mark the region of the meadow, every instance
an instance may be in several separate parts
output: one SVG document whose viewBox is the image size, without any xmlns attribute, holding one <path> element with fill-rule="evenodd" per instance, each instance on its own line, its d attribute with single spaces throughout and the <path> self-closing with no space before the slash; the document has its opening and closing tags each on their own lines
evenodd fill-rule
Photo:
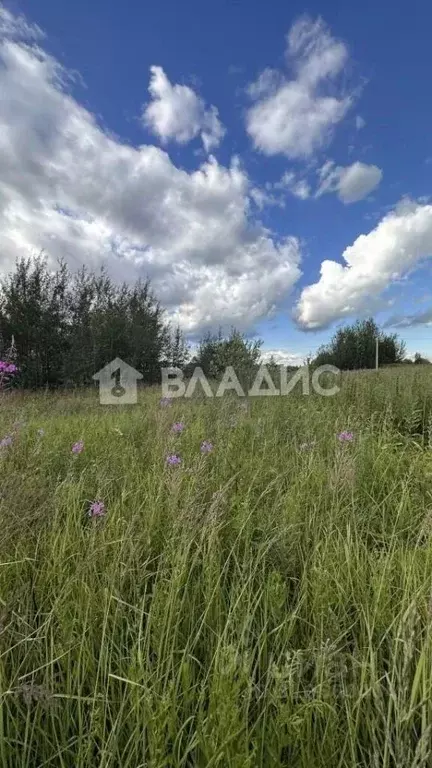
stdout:
<svg viewBox="0 0 432 768">
<path fill-rule="evenodd" d="M 423 768 L 432 765 L 432 370 L 426 366 L 403 366 L 392 370 L 344 375 L 341 392 L 332 398 L 293 392 L 285 397 L 174 400 L 172 405 L 161 405 L 159 389 L 142 390 L 137 406 L 99 406 L 97 391 L 3 395 L 1 400 L 0 495 L 0 766 L 7 768 L 80 767 L 117 768 L 242 768 L 287 766 L 294 768 Z"/>
</svg>

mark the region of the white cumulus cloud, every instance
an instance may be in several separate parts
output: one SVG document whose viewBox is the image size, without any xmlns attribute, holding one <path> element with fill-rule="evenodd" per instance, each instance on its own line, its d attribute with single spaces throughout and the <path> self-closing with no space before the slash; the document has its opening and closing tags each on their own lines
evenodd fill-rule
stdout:
<svg viewBox="0 0 432 768">
<path fill-rule="evenodd" d="M 319 171 L 320 183 L 316 195 L 317 198 L 326 193 L 336 192 L 339 198 L 343 203 L 347 204 L 359 201 L 363 199 L 378 186 L 383 176 L 382 171 L 378 166 L 365 164 L 358 161 L 347 167 L 335 166 L 332 161 L 327 161 Z"/>
<path fill-rule="evenodd" d="M 225 134 L 225 130 L 219 119 L 217 107 L 213 106 L 206 108 L 205 102 L 189 86 L 171 83 L 161 66 L 152 66 L 149 90 L 152 100 L 143 110 L 143 123 L 164 142 L 173 140 L 181 144 L 187 143 L 199 135 L 207 152 L 217 147 Z"/>
<path fill-rule="evenodd" d="M 211 157 L 191 173 L 175 166 L 166 152 L 150 144 L 135 148 L 104 132 L 92 115 L 67 92 L 68 77 L 57 61 L 32 42 L 21 43 L 10 33 L 10 23 L 0 38 L 0 91 L 3 99 L 0 114 L 0 273 L 13 268 L 16 257 L 30 256 L 44 250 L 52 260 L 62 257 L 74 268 L 86 263 L 92 270 L 104 265 L 115 279 L 131 281 L 140 276 L 150 278 L 156 294 L 172 316 L 180 321 L 186 331 L 195 332 L 222 324 L 246 328 L 281 305 L 300 275 L 300 247 L 295 237 L 278 238 L 251 217 L 250 181 L 236 159 L 226 168 Z"/>
<path fill-rule="evenodd" d="M 336 80 L 343 70 L 348 58 L 348 50 L 345 44 L 334 39 L 325 23 L 320 19 L 313 21 L 306 16 L 299 19 L 292 27 L 287 37 L 286 60 L 295 75 L 290 79 L 278 71 L 266 69 L 248 90 L 255 103 L 247 112 L 246 124 L 247 130 L 256 148 L 268 155 L 282 154 L 291 158 L 307 158 L 328 141 L 336 124 L 341 121 L 352 103 L 352 96 L 341 92 L 337 87 Z"/>
<path fill-rule="evenodd" d="M 272 360 L 278 365 L 282 365 L 296 367 L 300 367 L 304 365 L 308 356 L 306 353 L 302 355 L 298 353 L 294 353 L 286 349 L 263 349 L 261 355 L 261 363 L 264 364 L 268 363 Z"/>
<path fill-rule="evenodd" d="M 353 315 L 367 308 L 377 300 L 385 289 L 404 276 L 432 254 L 432 205 L 424 205 L 407 201 L 385 216 L 371 232 L 361 235 L 342 254 L 343 263 L 327 260 L 322 261 L 319 281 L 303 289 L 297 308 L 297 319 L 301 326 L 310 329 L 326 327 L 336 320 Z"/>
</svg>

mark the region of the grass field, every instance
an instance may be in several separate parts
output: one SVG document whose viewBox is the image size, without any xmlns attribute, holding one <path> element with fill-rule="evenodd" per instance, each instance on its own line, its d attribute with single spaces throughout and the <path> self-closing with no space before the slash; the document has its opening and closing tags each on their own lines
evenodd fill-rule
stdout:
<svg viewBox="0 0 432 768">
<path fill-rule="evenodd" d="M 160 391 L 143 391 L 138 406 L 101 407 L 96 392 L 4 396 L 0 406 L 2 437 L 13 436 L 1 449 L 0 626 L 0 765 L 12 768 L 72 767 L 128 768 L 288 766 L 292 768 L 421 768 L 432 765 L 432 371 L 408 365 L 405 369 L 345 375 L 341 393 L 331 398 L 295 393 L 283 398 L 258 398 L 241 408 L 237 398 L 178 400 L 170 407 L 159 406 Z M 89 517 L 90 503 L 102 500 L 106 514 Z M 355 439 L 339 442 L 337 434 L 348 429 Z M 181 465 L 167 465 L 168 454 L 180 455 Z M 210 440 L 214 450 L 201 454 L 200 444 Z M 174 422 L 185 422 L 183 433 L 172 433 Z M 71 445 L 83 440 L 83 451 L 73 454 Z"/>
</svg>

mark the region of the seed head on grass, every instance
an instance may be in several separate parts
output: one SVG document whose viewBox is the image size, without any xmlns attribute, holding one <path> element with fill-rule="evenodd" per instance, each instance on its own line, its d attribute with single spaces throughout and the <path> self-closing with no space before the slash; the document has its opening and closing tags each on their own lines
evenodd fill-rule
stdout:
<svg viewBox="0 0 432 768">
<path fill-rule="evenodd" d="M 170 466 L 179 466 L 182 462 L 182 461 L 181 457 L 177 454 L 169 454 L 166 459 L 166 463 Z"/>
<path fill-rule="evenodd" d="M 316 444 L 316 441 L 312 441 L 308 442 L 305 442 L 301 444 L 299 448 L 301 452 L 305 452 L 310 451 L 313 449 Z"/>
<path fill-rule="evenodd" d="M 100 518 L 106 516 L 106 508 L 104 502 L 99 500 L 96 500 L 90 504 L 89 512 L 88 513 L 89 517 L 94 518 Z"/>
<path fill-rule="evenodd" d="M 201 452 L 203 455 L 208 454 L 212 452 L 214 447 L 212 443 L 210 441 L 204 440 L 201 444 L 200 448 Z"/>
<path fill-rule="evenodd" d="M 81 440 L 72 445 L 72 449 L 71 449 L 73 454 L 80 454 L 84 449 L 84 442 Z"/>
<path fill-rule="evenodd" d="M 33 683 L 25 683 L 16 688 L 16 695 L 22 699 L 25 704 L 29 707 L 33 704 L 40 703 L 45 704 L 48 702 L 52 695 L 44 686 L 32 684 Z"/>
</svg>

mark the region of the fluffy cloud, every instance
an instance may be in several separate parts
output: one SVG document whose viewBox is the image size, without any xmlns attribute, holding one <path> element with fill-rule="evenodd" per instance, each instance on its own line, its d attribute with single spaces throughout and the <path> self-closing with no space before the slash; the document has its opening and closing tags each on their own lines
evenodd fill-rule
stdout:
<svg viewBox="0 0 432 768">
<path fill-rule="evenodd" d="M 63 256 L 73 268 L 85 263 L 97 270 L 103 263 L 115 278 L 128 281 L 149 276 L 157 295 L 175 318 L 190 332 L 221 324 L 246 327 L 269 314 L 282 302 L 300 275 L 300 249 L 296 238 L 277 239 L 251 217 L 249 180 L 237 161 L 224 168 L 211 157 L 192 173 L 175 166 L 166 152 L 154 146 L 131 147 L 103 132 L 92 114 L 77 103 L 67 91 L 68 76 L 55 60 L 34 44 L 20 43 L 4 29 L 0 45 L 0 90 L 3 98 L 0 113 L 0 271 L 12 268 L 16 257 L 45 251 L 53 260 Z"/>
<path fill-rule="evenodd" d="M 324 260 L 321 265 L 320 281 L 303 289 L 297 308 L 297 320 L 304 328 L 313 329 L 326 327 L 336 320 L 356 313 L 370 306 L 387 287 L 404 276 L 423 260 L 432 255 L 432 206 L 406 202 L 384 217 L 374 230 L 365 235 L 359 236 L 352 245 L 345 249 L 342 258 L 345 264 Z"/>
<path fill-rule="evenodd" d="M 283 154 L 291 158 L 304 158 L 310 156 L 327 142 L 335 125 L 344 117 L 352 102 L 352 96 L 342 94 L 334 95 L 336 78 L 342 71 L 348 59 L 348 50 L 343 43 L 335 40 L 322 20 L 313 21 L 306 16 L 295 23 L 288 34 L 286 56 L 288 65 L 293 69 L 294 77 L 288 80 L 282 73 L 272 70 L 265 70 L 254 84 L 249 87 L 249 94 L 256 102 L 247 113 L 246 126 L 256 148 L 268 155 Z"/>
<path fill-rule="evenodd" d="M 172 140 L 184 145 L 199 135 L 207 152 L 217 147 L 224 136 L 225 131 L 219 119 L 217 107 L 211 106 L 207 109 L 203 100 L 188 86 L 176 84 L 171 84 L 162 67 L 152 65 L 149 89 L 152 100 L 143 110 L 143 123 L 164 142 Z"/>
<path fill-rule="evenodd" d="M 284 349 L 271 349 L 269 350 L 263 350 L 261 356 L 261 362 L 265 364 L 273 360 L 277 365 L 281 365 L 297 367 L 303 366 L 308 356 L 307 354 L 302 355 L 297 353 L 292 353 L 288 350 Z"/>
<path fill-rule="evenodd" d="M 336 192 L 340 200 L 346 204 L 356 202 L 363 199 L 374 189 L 378 186 L 382 178 L 382 170 L 375 165 L 368 165 L 360 162 L 356 162 L 347 167 L 335 166 L 332 161 L 327 161 L 319 171 L 320 183 L 316 195 L 317 198 L 326 193 Z"/>
</svg>

